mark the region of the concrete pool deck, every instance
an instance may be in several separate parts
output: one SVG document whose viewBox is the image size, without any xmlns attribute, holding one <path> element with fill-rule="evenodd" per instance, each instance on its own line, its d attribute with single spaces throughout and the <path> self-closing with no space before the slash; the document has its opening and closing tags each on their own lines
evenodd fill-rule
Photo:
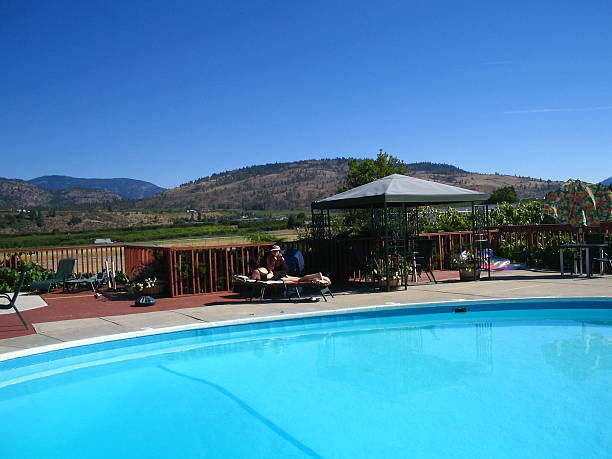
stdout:
<svg viewBox="0 0 612 459">
<path fill-rule="evenodd" d="M 211 297 L 198 296 L 176 299 L 160 299 L 154 311 L 131 308 L 128 314 L 115 312 L 128 310 L 119 308 L 110 300 L 95 312 L 76 314 L 63 313 L 58 305 L 56 319 L 64 317 L 69 320 L 36 321 L 36 316 L 44 320 L 43 312 L 33 309 L 26 312 L 26 319 L 33 325 L 26 335 L 16 324 L 4 325 L 10 319 L 17 322 L 17 318 L 7 314 L 1 316 L 0 338 L 7 337 L 0 340 L 0 354 L 4 354 L 44 346 L 103 336 L 181 326 L 216 325 L 238 320 L 261 320 L 297 314 L 336 311 L 347 311 L 354 308 L 373 307 L 390 307 L 404 304 L 413 305 L 435 302 L 540 297 L 612 297 L 612 276 L 579 277 L 561 276 L 556 272 L 523 270 L 496 272 L 490 280 L 475 282 L 459 282 L 455 279 L 446 279 L 437 284 L 421 282 L 410 286 L 407 290 L 375 293 L 368 289 L 346 290 L 334 289 L 335 297 L 327 302 L 291 302 L 287 300 L 270 300 L 249 302 L 232 295 Z M 54 303 L 71 303 L 70 309 L 78 308 L 79 296 L 74 295 L 43 296 L 49 305 L 40 310 L 52 310 Z M 81 302 L 91 301 L 91 295 L 81 295 Z M 99 311 L 108 311 L 108 316 Z"/>
</svg>

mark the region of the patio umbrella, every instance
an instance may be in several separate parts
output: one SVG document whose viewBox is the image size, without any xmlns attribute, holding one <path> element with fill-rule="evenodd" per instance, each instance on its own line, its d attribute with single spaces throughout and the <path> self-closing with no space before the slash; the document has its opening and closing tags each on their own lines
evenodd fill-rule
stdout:
<svg viewBox="0 0 612 459">
<path fill-rule="evenodd" d="M 576 179 L 570 179 L 557 190 L 548 194 L 543 204 L 543 212 L 553 217 L 560 223 L 568 223 L 574 226 L 591 226 L 598 225 L 602 222 L 606 222 L 611 221 L 612 197 L 612 192 L 606 186 L 599 184 L 592 184 Z"/>
</svg>

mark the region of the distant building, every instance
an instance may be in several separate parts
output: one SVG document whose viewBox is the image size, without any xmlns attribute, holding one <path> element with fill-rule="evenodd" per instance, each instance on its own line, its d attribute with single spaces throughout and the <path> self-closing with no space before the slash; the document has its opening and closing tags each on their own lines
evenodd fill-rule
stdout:
<svg viewBox="0 0 612 459">
<path fill-rule="evenodd" d="M 111 244 L 114 242 L 109 238 L 98 238 L 94 240 L 94 244 Z"/>
</svg>

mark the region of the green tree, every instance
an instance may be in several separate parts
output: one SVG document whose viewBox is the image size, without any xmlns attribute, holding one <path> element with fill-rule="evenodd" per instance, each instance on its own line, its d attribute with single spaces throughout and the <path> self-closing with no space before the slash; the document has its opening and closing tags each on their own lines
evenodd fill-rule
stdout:
<svg viewBox="0 0 612 459">
<path fill-rule="evenodd" d="M 348 165 L 349 169 L 346 178 L 344 187 L 337 188 L 339 193 L 368 183 L 392 174 L 406 174 L 409 172 L 408 167 L 403 161 L 384 152 L 381 148 L 377 155 L 376 159 L 360 159 L 352 158 L 348 160 Z"/>
<path fill-rule="evenodd" d="M 490 203 L 501 203 L 505 202 L 510 203 L 514 203 L 520 201 L 513 186 L 508 186 L 497 189 L 492 192 L 490 197 L 487 202 Z"/>
</svg>

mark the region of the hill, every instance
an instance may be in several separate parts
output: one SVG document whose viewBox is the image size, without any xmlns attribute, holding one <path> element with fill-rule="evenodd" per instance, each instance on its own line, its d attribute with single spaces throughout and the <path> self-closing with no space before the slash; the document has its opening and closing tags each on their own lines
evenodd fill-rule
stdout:
<svg viewBox="0 0 612 459">
<path fill-rule="evenodd" d="M 106 190 L 115 193 L 125 199 L 138 199 L 151 197 L 165 190 L 165 189 L 149 182 L 126 178 L 96 179 L 98 178 L 78 178 L 66 176 L 54 175 L 49 175 L 35 178 L 28 181 L 29 183 L 48 190 L 62 190 L 74 188 L 87 189 Z"/>
<path fill-rule="evenodd" d="M 610 177 L 600 182 L 602 184 L 607 186 L 611 186 L 612 184 L 612 177 Z"/>
<path fill-rule="evenodd" d="M 121 196 L 110 191 L 73 188 L 69 189 L 52 191 L 41 188 L 35 185 L 22 180 L 0 178 L 0 209 L 18 209 L 38 207 L 68 207 L 91 204 L 97 204 L 121 200 Z"/>
<path fill-rule="evenodd" d="M 125 202 L 120 205 L 126 208 L 175 208 L 179 207 L 197 209 L 293 210 L 310 210 L 310 202 L 332 195 L 343 182 L 348 169 L 348 158 L 337 158 L 259 165 L 225 172 L 198 179 L 144 200 Z M 506 186 L 513 186 L 520 198 L 542 198 L 548 192 L 557 188 L 562 183 L 531 178 L 496 174 L 481 174 L 469 172 L 452 165 L 426 162 L 409 164 L 410 174 L 416 177 L 489 193 L 494 190 Z"/>
</svg>

